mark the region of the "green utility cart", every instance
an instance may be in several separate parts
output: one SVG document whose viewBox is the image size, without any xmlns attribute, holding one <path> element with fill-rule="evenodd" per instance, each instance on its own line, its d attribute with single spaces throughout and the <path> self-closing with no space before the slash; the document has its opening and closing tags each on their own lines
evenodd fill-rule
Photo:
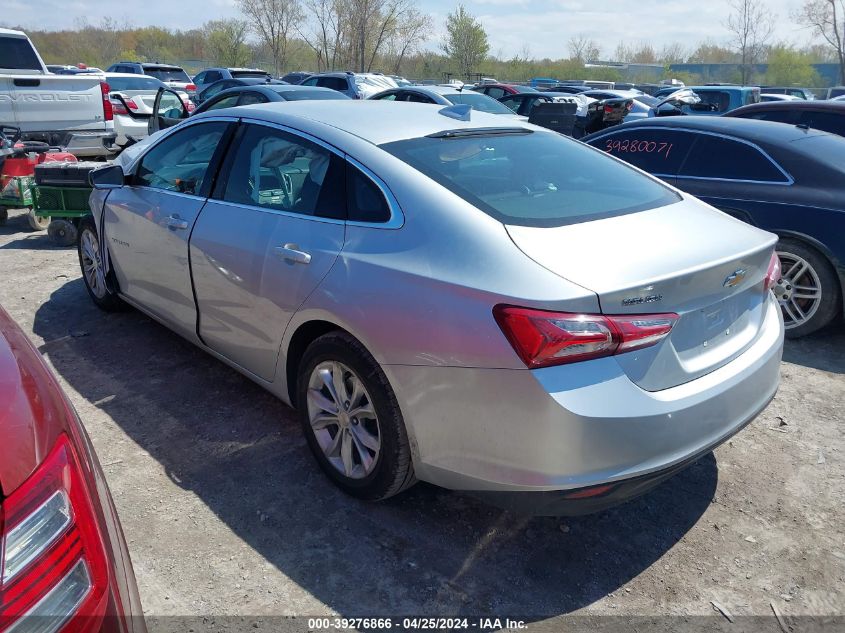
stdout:
<svg viewBox="0 0 845 633">
<path fill-rule="evenodd" d="M 47 231 L 51 240 L 57 244 L 66 246 L 75 244 L 77 239 L 79 222 L 81 218 L 90 213 L 90 209 L 88 200 L 92 190 L 90 187 L 70 186 L 33 185 L 32 190 L 32 203 L 35 217 L 45 219 L 47 223 Z"/>
</svg>

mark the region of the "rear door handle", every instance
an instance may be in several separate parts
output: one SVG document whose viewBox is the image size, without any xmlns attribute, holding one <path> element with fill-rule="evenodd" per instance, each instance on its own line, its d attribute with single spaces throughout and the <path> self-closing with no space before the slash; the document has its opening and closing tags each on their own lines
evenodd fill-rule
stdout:
<svg viewBox="0 0 845 633">
<path fill-rule="evenodd" d="M 168 228 L 176 230 L 177 229 L 181 229 L 183 230 L 188 228 L 188 222 L 177 215 L 172 215 L 167 218 L 167 224 Z"/>
<path fill-rule="evenodd" d="M 283 246 L 277 247 L 274 250 L 275 254 L 283 259 L 294 263 L 309 264 L 311 260 L 311 256 L 310 254 L 299 249 L 298 245 L 292 243 L 288 243 Z"/>
</svg>

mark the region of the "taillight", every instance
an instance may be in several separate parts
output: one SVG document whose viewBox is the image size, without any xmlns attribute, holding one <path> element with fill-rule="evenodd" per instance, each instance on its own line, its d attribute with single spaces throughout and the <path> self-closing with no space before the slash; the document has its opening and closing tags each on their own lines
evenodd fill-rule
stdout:
<svg viewBox="0 0 845 633">
<path fill-rule="evenodd" d="M 780 260 L 776 252 L 773 252 L 769 263 L 767 272 L 764 281 L 764 290 L 767 291 L 772 289 L 780 279 L 782 273 Z"/>
<path fill-rule="evenodd" d="M 121 103 L 121 99 L 114 99 L 110 100 L 112 108 L 113 115 L 128 115 L 130 110 L 134 111 L 138 110 L 138 106 L 133 99 L 125 99 L 125 97 Z"/>
<path fill-rule="evenodd" d="M 187 84 L 185 88 L 187 92 L 196 92 L 196 85 L 194 84 Z"/>
<path fill-rule="evenodd" d="M 107 558 L 92 499 L 77 457 L 66 436 L 61 435 L 52 451 L 27 481 L 4 500 L 0 509 L 0 553 L 0 629 L 7 633 L 30 631 L 57 631 L 76 621 L 73 631 L 89 631 L 99 627 L 106 610 L 109 575 Z"/>
<path fill-rule="evenodd" d="M 110 87 L 108 83 L 104 82 L 100 82 L 100 86 L 102 95 L 103 105 L 104 121 L 113 121 L 113 110 L 112 103 L 109 97 Z"/>
<path fill-rule="evenodd" d="M 606 114 L 610 114 L 613 113 L 614 108 L 610 105 L 605 105 L 604 107 L 604 111 Z"/>
<path fill-rule="evenodd" d="M 494 307 L 494 317 L 511 345 L 526 365 L 531 369 L 598 358 L 627 352 L 655 345 L 669 334 L 679 317 L 673 313 L 642 315 L 605 315 L 560 313 L 502 305 Z"/>
</svg>

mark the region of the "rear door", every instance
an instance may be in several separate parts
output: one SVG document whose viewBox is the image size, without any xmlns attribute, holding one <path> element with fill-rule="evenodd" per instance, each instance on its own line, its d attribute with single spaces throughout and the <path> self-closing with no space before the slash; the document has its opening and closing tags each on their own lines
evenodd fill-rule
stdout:
<svg viewBox="0 0 845 633">
<path fill-rule="evenodd" d="M 199 316 L 199 334 L 205 345 L 264 380 L 273 380 L 283 333 L 294 313 L 327 274 L 344 244 L 346 206 L 343 159 L 324 147 L 283 128 L 257 123 L 244 125 L 227 156 L 216 190 L 195 225 L 189 248 Z"/>
<path fill-rule="evenodd" d="M 196 339 L 196 314 L 188 261 L 188 239 L 195 221 L 206 202 L 216 170 L 232 130 L 233 123 L 223 120 L 204 120 L 169 134 L 144 154 L 130 178 L 130 185 L 110 192 L 105 205 L 104 225 L 114 269 L 122 292 L 188 338 Z"/>
</svg>

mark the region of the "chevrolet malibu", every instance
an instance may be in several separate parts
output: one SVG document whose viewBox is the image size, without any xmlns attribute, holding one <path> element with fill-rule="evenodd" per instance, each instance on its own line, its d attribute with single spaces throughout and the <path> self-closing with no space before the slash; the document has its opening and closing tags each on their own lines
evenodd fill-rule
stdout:
<svg viewBox="0 0 845 633">
<path fill-rule="evenodd" d="M 612 505 L 645 491 L 736 433 L 769 403 L 777 388 L 783 336 L 781 313 L 770 289 L 779 276 L 774 236 L 730 217 L 601 152 L 550 131 L 457 106 L 328 101 L 245 106 L 193 117 L 153 138 L 131 158 L 93 172 L 92 217 L 80 228 L 79 259 L 90 298 L 105 311 L 135 306 L 296 407 L 310 448 L 325 473 L 345 492 L 370 500 L 389 498 L 419 480 L 489 496 L 495 501 L 536 514 L 583 513 Z"/>
</svg>

